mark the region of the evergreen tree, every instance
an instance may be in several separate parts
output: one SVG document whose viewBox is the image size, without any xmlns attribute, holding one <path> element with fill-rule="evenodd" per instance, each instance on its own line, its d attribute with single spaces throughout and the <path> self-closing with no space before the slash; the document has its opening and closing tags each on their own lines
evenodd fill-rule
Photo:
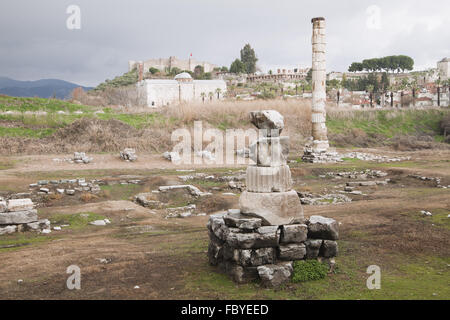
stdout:
<svg viewBox="0 0 450 320">
<path fill-rule="evenodd" d="M 246 44 L 240 52 L 241 61 L 245 66 L 245 70 L 247 74 L 255 73 L 256 71 L 256 63 L 258 60 L 255 53 L 254 49 L 251 48 L 250 44 Z"/>
<path fill-rule="evenodd" d="M 240 73 L 246 73 L 246 69 L 245 65 L 241 60 L 237 59 L 234 60 L 230 67 L 230 72 L 233 73 L 237 74 Z"/>
</svg>

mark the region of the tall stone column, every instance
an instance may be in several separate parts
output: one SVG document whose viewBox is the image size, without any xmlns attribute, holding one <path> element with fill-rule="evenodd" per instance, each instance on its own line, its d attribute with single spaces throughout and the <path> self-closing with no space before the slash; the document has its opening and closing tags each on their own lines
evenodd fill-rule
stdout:
<svg viewBox="0 0 450 320">
<path fill-rule="evenodd" d="M 321 17 L 312 19 L 313 28 L 312 41 L 312 131 L 313 143 L 312 147 L 314 152 L 322 152 L 327 150 L 329 146 L 327 135 L 326 120 L 326 60 L 325 23 L 325 19 Z"/>
</svg>

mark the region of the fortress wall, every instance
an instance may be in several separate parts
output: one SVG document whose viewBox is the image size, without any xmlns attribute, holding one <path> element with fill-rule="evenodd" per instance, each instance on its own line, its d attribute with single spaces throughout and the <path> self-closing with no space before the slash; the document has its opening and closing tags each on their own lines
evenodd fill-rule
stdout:
<svg viewBox="0 0 450 320">
<path fill-rule="evenodd" d="M 203 66 L 205 72 L 212 72 L 217 65 L 202 61 L 198 61 L 194 59 L 189 60 L 189 59 L 184 60 L 173 57 L 165 58 L 151 59 L 144 61 L 144 72 L 148 72 L 148 70 L 152 67 L 159 69 L 160 71 L 164 71 L 165 69 L 170 67 L 174 67 L 178 68 L 182 70 L 188 70 L 193 72 L 196 66 L 199 65 Z M 137 66 L 138 61 L 130 60 L 128 62 L 128 70 L 130 71 Z"/>
</svg>

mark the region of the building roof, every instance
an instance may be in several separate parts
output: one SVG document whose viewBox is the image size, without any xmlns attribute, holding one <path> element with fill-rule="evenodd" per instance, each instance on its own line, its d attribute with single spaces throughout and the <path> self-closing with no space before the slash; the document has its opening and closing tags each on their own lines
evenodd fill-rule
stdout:
<svg viewBox="0 0 450 320">
<path fill-rule="evenodd" d="M 175 80 L 182 79 L 192 79 L 191 75 L 190 74 L 186 72 L 181 72 L 183 73 L 177 74 L 174 78 Z"/>
<path fill-rule="evenodd" d="M 438 62 L 450 62 L 450 58 L 444 58 L 440 61 Z"/>
</svg>

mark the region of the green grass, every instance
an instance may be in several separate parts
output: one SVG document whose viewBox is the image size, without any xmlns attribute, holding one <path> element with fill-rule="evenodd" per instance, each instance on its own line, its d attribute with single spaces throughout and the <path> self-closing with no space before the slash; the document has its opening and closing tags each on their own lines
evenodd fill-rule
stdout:
<svg viewBox="0 0 450 320">
<path fill-rule="evenodd" d="M 197 185 L 205 188 L 220 187 L 224 187 L 227 185 L 226 182 L 210 180 L 195 179 L 191 179 L 186 181 L 186 184 L 195 185 Z"/>
<path fill-rule="evenodd" d="M 276 290 L 262 288 L 257 282 L 237 285 L 226 275 L 220 273 L 218 268 L 209 266 L 205 257 L 204 265 L 196 270 L 188 273 L 185 278 L 185 290 L 187 295 L 192 294 L 201 299 L 288 299 L 292 300 L 315 299 L 331 300 L 340 299 L 360 299 L 364 300 L 381 299 L 450 299 L 450 288 L 448 281 L 450 274 L 450 257 L 441 257 L 434 255 L 424 255 L 420 253 L 414 256 L 401 254 L 397 252 L 386 252 L 375 256 L 361 251 L 358 239 L 367 237 L 367 233 L 358 231 L 348 240 L 339 240 L 340 254 L 336 259 L 336 265 L 335 272 L 324 277 L 316 280 L 297 283 L 292 282 Z M 368 290 L 366 283 L 369 276 L 366 272 L 369 265 L 378 265 L 381 270 L 381 289 Z M 303 278 L 315 273 L 316 267 L 307 268 Z M 190 252 L 204 255 L 205 245 L 196 248 L 197 252 Z M 176 254 L 183 255 L 187 253 L 182 251 Z"/>
<path fill-rule="evenodd" d="M 97 220 L 102 220 L 107 217 L 101 215 L 89 212 L 84 213 L 70 214 L 56 214 L 52 215 L 49 219 L 53 225 L 68 225 L 70 226 L 63 229 L 69 228 L 75 230 L 82 229 L 88 226 L 90 222 Z"/>
<path fill-rule="evenodd" d="M 7 159 L 0 159 L 0 170 L 5 170 L 9 169 L 14 168 L 15 162 L 15 161 Z"/>
<path fill-rule="evenodd" d="M 326 277 L 328 270 L 328 266 L 324 263 L 322 263 L 316 260 L 307 260 L 305 261 L 295 261 L 293 265 L 293 269 L 294 269 L 292 277 L 292 282 L 296 283 L 299 282 L 304 282 L 322 279 Z"/>
<path fill-rule="evenodd" d="M 433 224 L 436 226 L 445 228 L 450 230 L 450 218 L 447 216 L 450 214 L 450 210 L 442 208 L 440 209 L 435 209 L 431 210 L 423 209 L 432 213 L 432 216 L 426 216 L 422 215 L 420 211 L 414 211 L 403 213 L 401 214 L 411 217 L 416 220 L 422 221 L 428 224 Z M 422 195 L 424 191 L 420 191 L 417 196 Z M 423 197 L 426 198 L 426 195 Z M 436 193 L 431 193 L 434 194 Z"/>
<path fill-rule="evenodd" d="M 422 134 L 426 134 L 437 137 L 436 139 L 440 141 L 440 130 L 439 125 L 444 115 L 450 112 L 447 110 L 441 110 L 432 109 L 428 110 L 373 110 L 369 111 L 365 110 L 354 110 L 351 117 L 344 115 L 341 117 L 337 114 L 332 117 L 328 114 L 327 119 L 327 127 L 330 133 L 345 133 L 354 128 L 360 129 L 370 136 L 380 135 L 389 139 L 399 135 L 414 135 L 418 133 Z"/>
<path fill-rule="evenodd" d="M 0 252 L 13 251 L 21 248 L 25 246 L 29 246 L 36 245 L 50 241 L 56 238 L 54 236 L 44 235 L 38 233 L 30 232 L 24 233 L 17 233 L 5 235 L 2 235 L 0 239 Z"/>
<path fill-rule="evenodd" d="M 0 136 L 19 137 L 40 138 L 46 137 L 49 136 L 54 133 L 55 130 L 50 128 L 38 129 L 32 129 L 20 127 L 0 127 Z"/>
<path fill-rule="evenodd" d="M 58 111 L 62 111 L 70 113 L 77 111 L 81 111 L 91 113 L 96 109 L 90 106 L 74 104 L 67 101 L 55 99 L 35 98 L 9 97 L 11 96 L 0 95 L 0 112 L 12 111 L 19 112 L 41 112 L 43 111 L 51 113 L 55 113 Z"/>
<path fill-rule="evenodd" d="M 126 185 L 119 184 L 116 184 L 112 185 L 105 185 L 100 187 L 108 197 L 108 198 L 116 200 L 128 200 L 133 196 L 137 194 L 141 188 L 141 186 L 140 185 L 130 184 L 124 184 Z"/>
<path fill-rule="evenodd" d="M 155 126 L 153 125 L 158 124 L 164 124 L 173 120 L 167 118 L 162 115 L 163 114 L 157 113 L 133 114 L 108 113 L 98 114 L 96 116 L 100 119 L 104 120 L 108 120 L 113 119 L 118 120 L 138 129 Z"/>
</svg>

